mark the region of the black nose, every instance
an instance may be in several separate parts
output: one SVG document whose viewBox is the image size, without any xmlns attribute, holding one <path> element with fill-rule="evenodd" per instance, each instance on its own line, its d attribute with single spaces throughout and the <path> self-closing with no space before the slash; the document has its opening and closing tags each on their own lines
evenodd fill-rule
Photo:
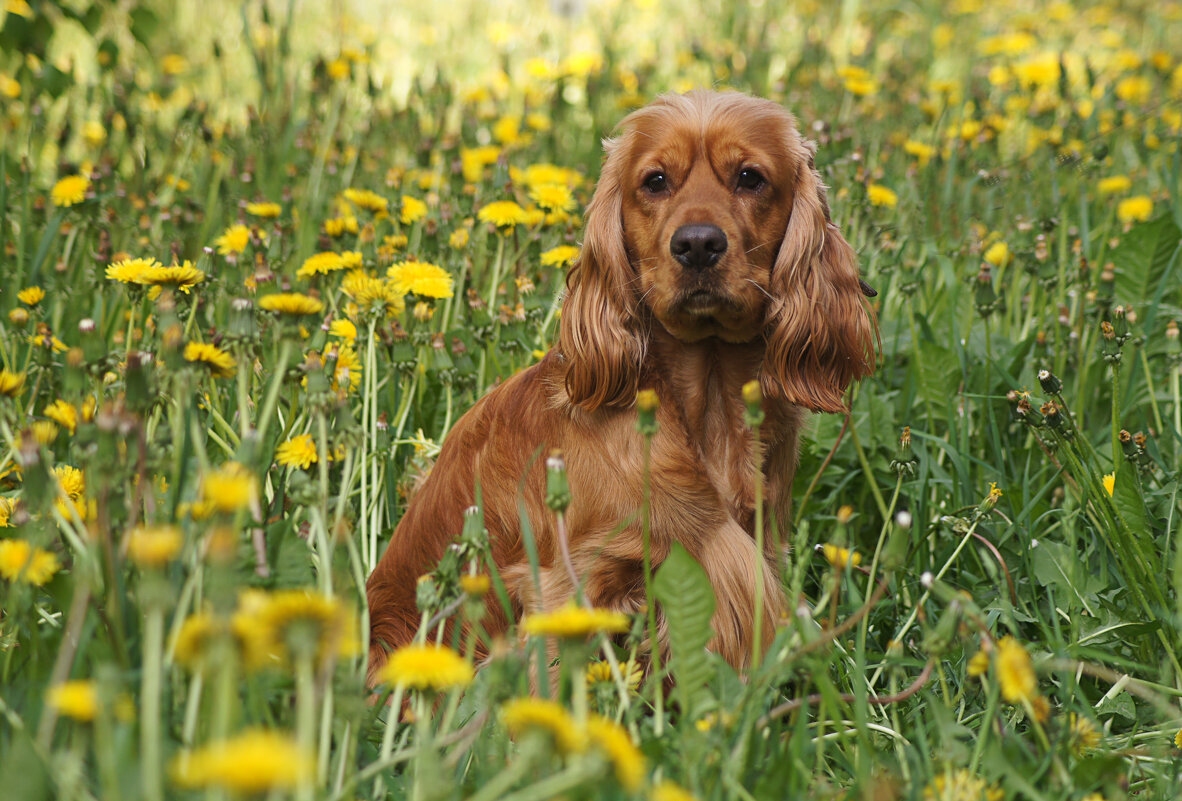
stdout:
<svg viewBox="0 0 1182 801">
<path fill-rule="evenodd" d="M 712 224 L 688 224 L 677 228 L 670 241 L 670 250 L 674 258 L 684 266 L 691 269 L 704 269 L 716 263 L 727 250 L 728 242 L 725 233 L 718 227 Z"/>
</svg>

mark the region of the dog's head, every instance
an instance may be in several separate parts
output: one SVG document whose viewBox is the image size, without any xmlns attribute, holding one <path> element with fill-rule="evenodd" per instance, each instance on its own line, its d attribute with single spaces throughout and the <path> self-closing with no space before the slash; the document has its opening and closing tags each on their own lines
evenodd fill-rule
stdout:
<svg viewBox="0 0 1182 801">
<path fill-rule="evenodd" d="M 843 411 L 842 395 L 849 382 L 874 370 L 875 322 L 864 301 L 853 250 L 831 222 L 823 186 L 813 164 L 813 146 L 799 135 L 793 117 L 777 104 L 738 93 L 697 92 L 664 96 L 623 120 L 619 137 L 605 141 L 606 161 L 587 215 L 582 255 L 569 276 L 559 345 L 567 361 L 566 385 L 572 401 L 587 408 L 631 403 L 636 391 L 649 325 L 660 324 L 676 339 L 690 344 L 713 336 L 728 342 L 762 342 L 765 350 L 762 378 L 764 394 L 820 411 Z"/>
</svg>

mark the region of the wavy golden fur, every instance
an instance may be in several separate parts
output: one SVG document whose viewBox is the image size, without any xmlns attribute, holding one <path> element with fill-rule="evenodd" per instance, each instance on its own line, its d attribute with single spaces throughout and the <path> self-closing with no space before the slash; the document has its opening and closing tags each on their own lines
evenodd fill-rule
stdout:
<svg viewBox="0 0 1182 801">
<path fill-rule="evenodd" d="M 640 529 L 643 441 L 636 429 L 635 393 L 649 387 L 661 398 L 651 458 L 651 529 L 654 566 L 679 542 L 704 566 L 717 596 L 713 647 L 736 668 L 746 665 L 756 636 L 769 640 L 784 604 L 771 540 L 761 556 L 755 553 L 752 440 L 744 421 L 740 387 L 756 378 L 762 383 L 766 420 L 761 429 L 768 518 L 787 524 L 800 424 L 806 411 L 843 412 L 847 384 L 874 371 L 876 323 L 864 297 L 853 251 L 831 220 L 823 185 L 813 163 L 814 146 L 799 135 L 792 116 L 775 103 L 736 93 L 695 92 L 661 97 L 622 120 L 618 137 L 605 141 L 606 159 L 587 217 L 582 255 L 569 275 L 558 345 L 542 361 L 496 387 L 454 426 L 433 469 L 402 519 L 367 586 L 371 620 L 370 677 L 384 662 L 389 649 L 410 642 L 421 619 L 415 607 L 415 579 L 432 568 L 455 537 L 479 482 L 496 562 L 517 614 L 560 606 L 575 594 L 576 586 L 560 556 L 553 514 L 545 506 L 544 454 L 559 448 L 565 457 L 573 497 L 567 515 L 571 561 L 589 603 L 632 612 L 644 603 Z M 532 580 L 520 535 L 519 510 L 524 508 L 537 541 L 542 569 L 540 587 Z M 764 571 L 763 631 L 754 632 L 755 570 Z M 490 600 L 486 627 L 495 635 L 508 626 L 499 604 Z"/>
</svg>

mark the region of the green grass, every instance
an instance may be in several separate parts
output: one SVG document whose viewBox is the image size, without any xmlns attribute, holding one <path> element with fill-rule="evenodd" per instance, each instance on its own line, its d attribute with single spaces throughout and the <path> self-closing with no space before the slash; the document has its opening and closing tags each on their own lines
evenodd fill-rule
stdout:
<svg viewBox="0 0 1182 801">
<path fill-rule="evenodd" d="M 670 781 L 699 799 L 1174 799 L 1182 788 L 1174 737 L 1182 725 L 1180 549 L 1182 226 L 1182 6 L 1171 4 L 1048 6 L 1032 13 L 958 5 L 686 3 L 606 4 L 557 18 L 546 4 L 341 12 L 274 4 L 114 5 L 10 6 L 0 25 L 0 370 L 0 769 L 7 798 L 226 798 L 234 785 L 274 798 L 675 798 Z M 625 680 L 648 621 L 639 615 L 620 647 L 600 640 L 563 648 L 551 725 L 571 738 L 565 748 L 540 726 L 517 725 L 507 702 L 530 695 L 529 667 L 547 665 L 542 641 L 509 638 L 464 690 L 393 687 L 394 705 L 373 704 L 364 686 L 365 580 L 405 506 L 406 492 L 460 415 L 495 382 L 536 361 L 555 339 L 563 269 L 542 263 L 556 247 L 577 245 L 606 135 L 627 110 L 659 93 L 698 85 L 739 88 L 784 102 L 814 140 L 835 217 L 873 287 L 881 334 L 881 368 L 850 391 L 851 416 L 816 416 L 803 445 L 784 583 L 791 613 L 758 666 L 743 677 L 700 649 L 713 598 L 688 554 L 654 579 L 654 597 L 684 599 L 669 616 L 673 690 L 651 675 L 634 691 Z M 481 567 L 486 545 L 478 515 L 421 596 L 426 614 L 479 615 L 458 580 Z M 453 291 L 400 294 L 384 279 L 363 287 L 344 270 L 301 276 L 307 258 L 319 252 L 354 253 L 375 280 L 412 258 L 445 270 Z M 479 216 L 495 200 L 531 206 L 539 164 L 560 165 L 573 197 L 569 211 L 499 229 Z M 187 291 L 154 291 L 106 277 L 121 258 L 190 261 L 205 277 Z M 314 295 L 324 308 L 299 318 L 263 311 L 260 299 L 283 290 Z M 83 171 L 91 183 L 81 203 L 54 205 L 54 183 Z M 850 547 L 861 564 L 834 567 L 815 545 Z M 251 230 L 232 257 L 216 242 L 237 222 Z M 606 681 L 583 676 L 586 662 L 607 659 Z M 256 216 L 246 203 L 278 203 L 278 217 Z M 234 742 L 217 776 L 218 743 Z M 388 714 L 405 700 L 414 722 Z"/>
</svg>

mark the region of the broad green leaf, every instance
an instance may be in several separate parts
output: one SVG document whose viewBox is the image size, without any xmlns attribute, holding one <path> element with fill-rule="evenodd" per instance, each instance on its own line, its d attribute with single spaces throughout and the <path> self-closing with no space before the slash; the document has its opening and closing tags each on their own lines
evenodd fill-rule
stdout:
<svg viewBox="0 0 1182 801">
<path fill-rule="evenodd" d="M 714 634 L 710 623 L 717 603 L 707 573 L 679 543 L 674 543 L 668 556 L 657 571 L 653 585 L 654 594 L 662 606 L 668 627 L 671 652 L 670 671 L 676 683 L 675 693 L 689 719 L 693 719 L 694 711 L 711 698 L 707 685 L 714 671 L 705 648 Z"/>
<path fill-rule="evenodd" d="M 1143 305 L 1153 297 L 1174 257 L 1182 234 L 1169 214 L 1164 214 L 1151 221 L 1137 224 L 1121 239 L 1120 243 L 1112 252 L 1112 260 L 1116 270 L 1114 294 L 1117 303 Z M 1176 291 L 1177 282 L 1172 283 Z"/>
</svg>

